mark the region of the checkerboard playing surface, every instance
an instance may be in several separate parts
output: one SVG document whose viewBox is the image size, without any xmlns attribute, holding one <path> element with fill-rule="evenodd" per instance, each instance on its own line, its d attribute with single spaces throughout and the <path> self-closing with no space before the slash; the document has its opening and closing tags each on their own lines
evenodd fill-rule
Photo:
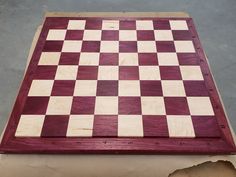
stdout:
<svg viewBox="0 0 236 177">
<path fill-rule="evenodd" d="M 39 39 L 20 91 L 3 139 L 2 146 L 3 152 L 57 152 L 61 153 L 98 152 L 135 152 L 204 153 L 223 152 L 228 153 L 234 151 L 234 145 L 222 106 L 198 38 L 191 19 L 187 18 L 51 18 L 46 19 Z"/>
</svg>

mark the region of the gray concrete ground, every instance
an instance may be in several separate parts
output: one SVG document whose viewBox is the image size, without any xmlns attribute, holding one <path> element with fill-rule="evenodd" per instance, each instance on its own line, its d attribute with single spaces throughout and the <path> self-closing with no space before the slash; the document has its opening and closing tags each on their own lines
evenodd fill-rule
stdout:
<svg viewBox="0 0 236 177">
<path fill-rule="evenodd" d="M 159 0 L 71 0 L 62 1 L 56 0 L 43 0 L 39 1 L 31 0 L 0 0 L 0 130 L 1 132 L 7 120 L 16 96 L 20 82 L 23 76 L 29 49 L 37 26 L 41 23 L 43 15 L 46 11 L 71 11 L 75 12 L 84 11 L 168 11 L 187 11 L 193 18 L 197 27 L 198 32 L 206 53 L 209 59 L 210 65 L 227 111 L 231 124 L 236 132 L 236 93 L 234 93 L 236 90 L 236 36 L 235 32 L 236 26 L 236 0 L 198 0 L 193 1 L 185 0 L 175 0 L 177 1 L 167 0 L 163 1 Z"/>
</svg>

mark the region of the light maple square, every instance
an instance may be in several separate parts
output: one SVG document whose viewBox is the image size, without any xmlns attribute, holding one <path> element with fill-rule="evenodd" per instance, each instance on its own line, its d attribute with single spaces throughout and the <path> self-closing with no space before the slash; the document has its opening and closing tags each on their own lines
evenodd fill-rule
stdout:
<svg viewBox="0 0 236 177">
<path fill-rule="evenodd" d="M 153 25 L 153 21 L 151 20 L 136 20 L 136 29 L 139 30 L 153 30 L 154 29 Z"/>
<path fill-rule="evenodd" d="M 74 96 L 96 96 L 97 82 L 96 80 L 76 80 L 74 91 Z"/>
<path fill-rule="evenodd" d="M 101 39 L 101 30 L 84 30 L 83 39 L 85 41 L 100 41 Z"/>
<path fill-rule="evenodd" d="M 118 53 L 119 51 L 119 42 L 117 41 L 101 41 L 100 50 L 101 53 Z"/>
<path fill-rule="evenodd" d="M 79 52 L 81 51 L 82 41 L 75 41 L 69 40 L 65 40 L 63 44 L 62 51 L 63 52 Z"/>
<path fill-rule="evenodd" d="M 187 137 L 191 138 L 195 137 L 195 135 L 193 125 L 191 118 L 191 116 L 179 115 L 167 115 L 167 122 L 169 134 L 170 137 L 182 137 L 187 138 Z"/>
<path fill-rule="evenodd" d="M 81 30 L 85 29 L 85 25 L 86 21 L 84 20 L 69 20 L 68 24 L 67 29 L 72 30 Z"/>
<path fill-rule="evenodd" d="M 140 80 L 160 80 L 160 71 L 158 66 L 139 66 L 139 74 Z"/>
<path fill-rule="evenodd" d="M 103 96 L 105 97 L 99 96 L 96 97 L 95 106 L 95 114 L 100 115 L 117 115 L 118 113 L 118 97 L 108 96 Z"/>
<path fill-rule="evenodd" d="M 187 97 L 187 100 L 191 116 L 192 115 L 214 115 L 214 113 L 212 105 L 209 97 Z"/>
<path fill-rule="evenodd" d="M 145 115 L 165 115 L 166 113 L 164 101 L 163 97 L 141 97 L 142 114 Z"/>
<path fill-rule="evenodd" d="M 80 56 L 79 65 L 92 65 L 97 66 L 99 63 L 99 53 L 80 53 Z"/>
<path fill-rule="evenodd" d="M 121 137 L 143 137 L 143 123 L 142 116 L 140 115 L 119 115 L 118 118 L 118 136 Z"/>
<path fill-rule="evenodd" d="M 40 137 L 44 121 L 45 117 L 45 115 L 21 115 L 20 120 L 17 127 L 15 134 L 16 137 Z"/>
<path fill-rule="evenodd" d="M 174 41 L 175 48 L 177 53 L 195 53 L 195 49 L 192 41 Z"/>
<path fill-rule="evenodd" d="M 137 31 L 135 30 L 120 30 L 119 33 L 119 40 L 122 41 L 137 41 Z"/>
<path fill-rule="evenodd" d="M 182 96 L 186 96 L 183 81 L 173 80 L 162 80 L 161 82 L 162 86 L 163 96 L 176 96 L 180 97 Z"/>
<path fill-rule="evenodd" d="M 93 128 L 94 116 L 92 115 L 70 115 L 69 122 L 68 124 L 66 136 L 69 137 L 91 137 L 93 132 Z"/>
<path fill-rule="evenodd" d="M 105 30 L 119 30 L 119 20 L 103 20 L 102 23 L 102 29 Z"/>
<path fill-rule="evenodd" d="M 141 53 L 155 53 L 157 52 L 156 45 L 155 41 L 138 41 L 137 44 L 138 48 L 138 52 Z"/>
<path fill-rule="evenodd" d="M 42 52 L 40 57 L 38 65 L 58 65 L 60 58 L 61 53 L 59 52 Z"/>
<path fill-rule="evenodd" d="M 178 58 L 176 53 L 166 53 L 162 52 L 164 53 L 160 53 L 156 54 L 158 55 L 158 62 L 160 66 L 172 66 L 179 65 Z"/>
<path fill-rule="evenodd" d="M 51 96 L 49 100 L 49 101 L 46 114 L 49 115 L 66 115 L 70 114 L 72 103 L 72 98 L 74 97 L 64 96 Z"/>
<path fill-rule="evenodd" d="M 119 53 L 119 65 L 128 66 L 138 66 L 138 54 L 136 53 Z"/>
<path fill-rule="evenodd" d="M 173 37 L 172 32 L 171 30 L 154 30 L 155 40 L 158 41 L 173 41 Z"/>
<path fill-rule="evenodd" d="M 54 81 L 52 80 L 33 80 L 31 84 L 30 89 L 28 95 L 29 96 L 50 96 L 51 94 L 52 89 Z"/>
<path fill-rule="evenodd" d="M 118 80 L 119 74 L 119 70 L 118 66 L 99 66 L 98 73 L 98 80 Z"/>
<path fill-rule="evenodd" d="M 65 39 L 66 31 L 66 30 L 57 29 L 53 30 L 55 29 L 50 29 L 47 36 L 46 40 L 58 40 L 56 41 L 60 40 L 64 40 Z"/>
<path fill-rule="evenodd" d="M 140 96 L 140 82 L 138 81 L 131 81 L 123 80 L 119 80 L 119 90 L 118 92 L 119 96 Z"/>
<path fill-rule="evenodd" d="M 75 80 L 77 76 L 77 74 L 78 66 L 74 65 L 59 65 L 57 68 L 55 79 L 58 80 Z"/>
<path fill-rule="evenodd" d="M 204 79 L 202 74 L 200 66 L 180 66 L 180 69 L 183 81 L 184 80 L 202 80 Z"/>
<path fill-rule="evenodd" d="M 174 30 L 188 30 L 188 26 L 185 20 L 171 20 L 169 21 L 171 29 Z"/>
</svg>

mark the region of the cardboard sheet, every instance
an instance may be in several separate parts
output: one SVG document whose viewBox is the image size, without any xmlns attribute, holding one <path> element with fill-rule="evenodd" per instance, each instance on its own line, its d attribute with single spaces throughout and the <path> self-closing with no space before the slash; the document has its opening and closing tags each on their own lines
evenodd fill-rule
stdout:
<svg viewBox="0 0 236 177">
<path fill-rule="evenodd" d="M 231 162 L 236 166 L 236 156 L 232 155 L 221 156 L 221 155 L 214 156 L 200 155 L 134 155 L 8 155 L 0 155 L 0 176 L 8 177 L 15 176 L 22 176 L 26 177 L 31 176 L 38 177 L 49 176 L 51 177 L 58 176 L 91 176 L 89 177 L 98 176 L 111 176 L 109 177 L 118 176 L 143 176 L 141 177 L 150 176 L 159 176 L 163 177 L 168 175 L 178 169 L 189 167 L 208 161 L 226 160 Z M 149 16 L 162 17 L 166 16 L 181 17 L 185 17 L 189 15 L 185 13 L 157 13 L 152 13 L 68 13 L 49 13 L 45 16 L 86 16 L 102 15 L 101 16 L 107 15 L 116 16 L 128 15 Z M 31 48 L 28 60 L 30 59 L 41 28 L 40 26 L 37 31 L 33 42 Z"/>
</svg>

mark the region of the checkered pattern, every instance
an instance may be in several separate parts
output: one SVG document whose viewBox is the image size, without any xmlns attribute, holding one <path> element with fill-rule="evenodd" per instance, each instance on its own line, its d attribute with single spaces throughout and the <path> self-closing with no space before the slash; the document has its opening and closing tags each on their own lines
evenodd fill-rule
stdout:
<svg viewBox="0 0 236 177">
<path fill-rule="evenodd" d="M 16 130 L 15 136 L 20 137 L 189 137 L 218 137 L 219 133 L 214 112 L 209 94 L 205 84 L 203 76 L 187 22 L 183 20 L 110 20 L 89 19 L 85 20 L 68 20 L 67 25 L 49 29 L 32 83 L 29 89 L 28 96 Z M 209 125 L 212 129 L 207 129 Z"/>
</svg>

